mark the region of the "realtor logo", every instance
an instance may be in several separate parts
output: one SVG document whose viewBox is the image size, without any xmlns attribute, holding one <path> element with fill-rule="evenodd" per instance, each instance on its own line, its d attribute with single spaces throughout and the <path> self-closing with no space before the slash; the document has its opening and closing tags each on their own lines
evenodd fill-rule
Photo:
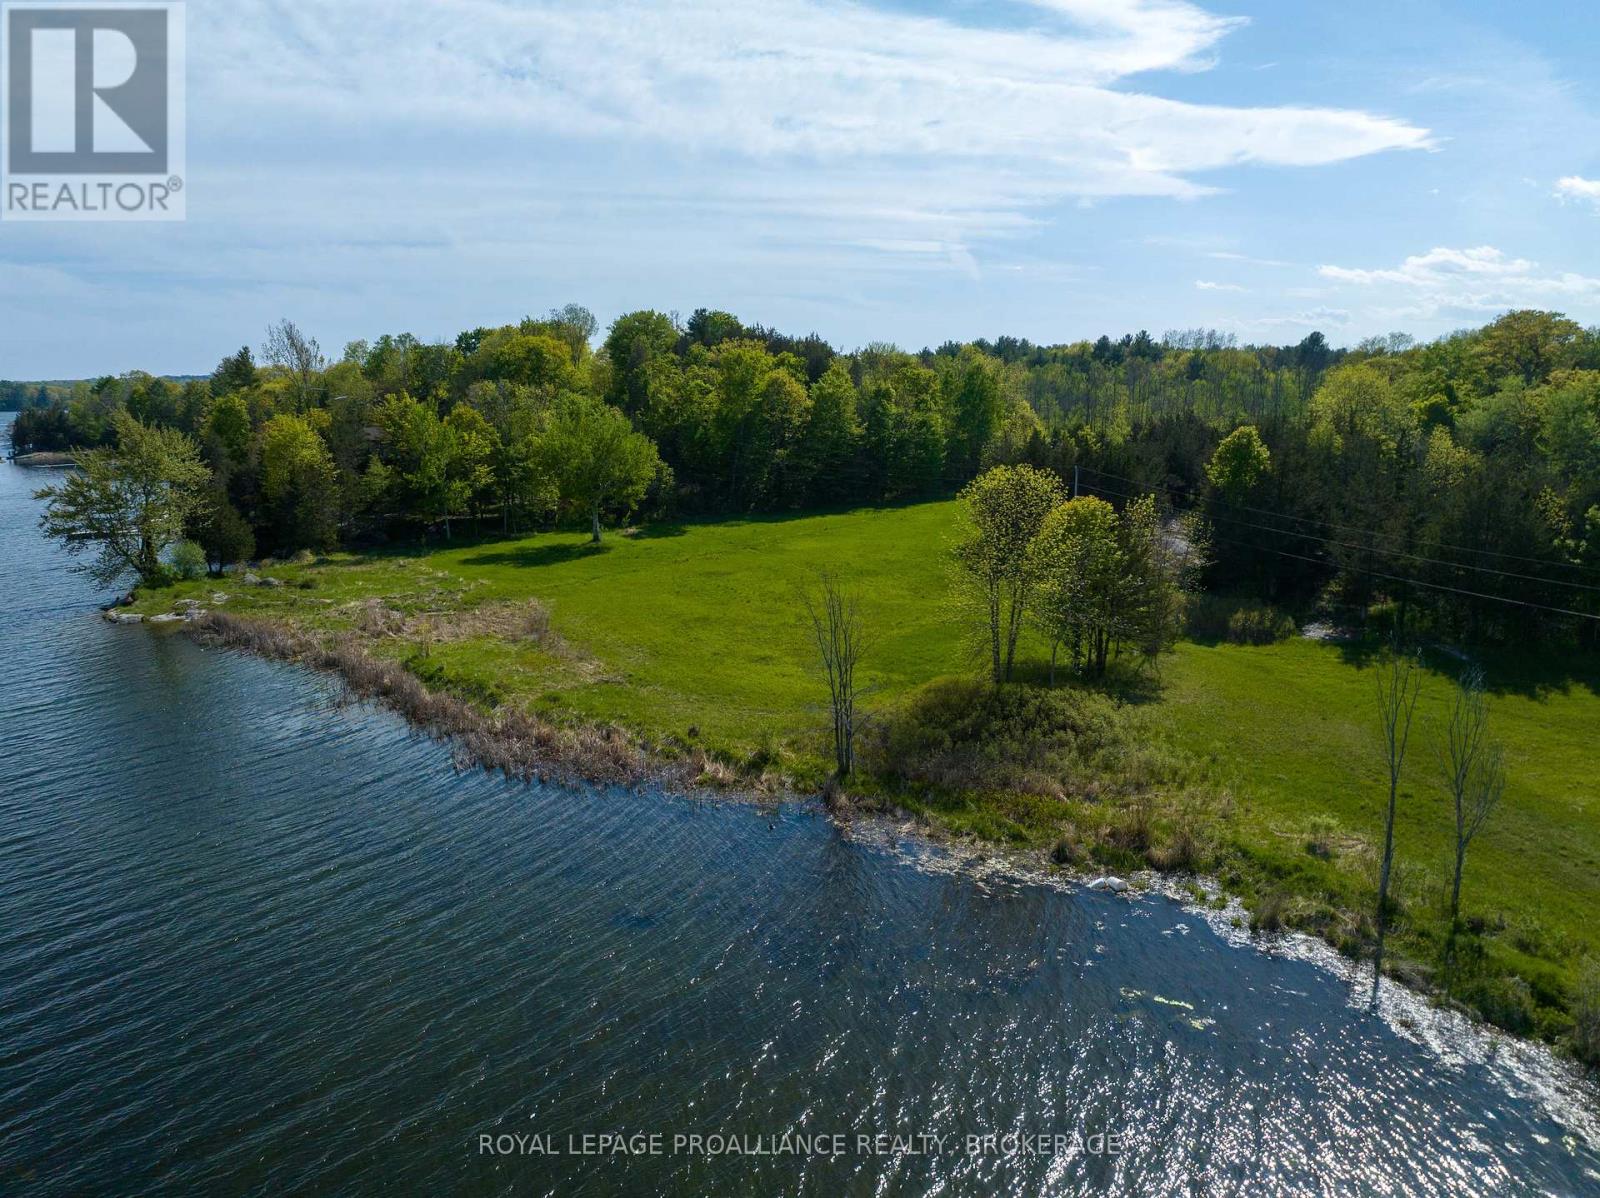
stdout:
<svg viewBox="0 0 1600 1198">
<path fill-rule="evenodd" d="M 6 0 L 0 7 L 0 220 L 171 220 L 184 218 L 184 16 L 182 3 L 60 3 L 37 0 Z"/>
</svg>

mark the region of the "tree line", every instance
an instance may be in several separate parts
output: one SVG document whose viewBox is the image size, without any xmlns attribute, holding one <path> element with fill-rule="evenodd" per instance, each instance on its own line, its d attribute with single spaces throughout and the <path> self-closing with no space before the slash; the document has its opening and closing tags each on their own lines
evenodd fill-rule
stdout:
<svg viewBox="0 0 1600 1198">
<path fill-rule="evenodd" d="M 395 537 L 452 536 L 461 523 L 512 532 L 577 521 L 596 536 L 610 520 L 787 510 L 949 496 L 994 465 L 1030 465 L 1122 509 L 1148 495 L 1158 510 L 1202 512 L 1211 530 L 1211 581 L 1284 605 L 1322 603 L 1463 637 L 1508 639 L 1533 635 L 1594 645 L 1600 594 L 1600 335 L 1552 312 L 1513 312 L 1487 326 L 1417 346 L 1399 334 L 1336 350 L 1318 333 L 1290 346 L 1243 346 L 1216 331 L 1194 330 L 1043 346 L 1007 337 L 909 352 L 878 342 L 844 354 L 817 336 L 793 337 L 704 308 L 685 320 L 652 310 L 624 314 L 603 333 L 586 309 L 574 306 L 436 344 L 403 334 L 349 344 L 335 362 L 290 321 L 223 359 L 209 377 L 175 381 L 137 372 L 32 396 L 13 427 L 17 450 L 115 447 L 128 418 L 190 439 L 211 478 L 187 532 L 226 558 L 247 526 L 255 550 L 278 555 Z M 1235 437 L 1236 462 L 1214 475 L 1217 450 Z"/>
</svg>

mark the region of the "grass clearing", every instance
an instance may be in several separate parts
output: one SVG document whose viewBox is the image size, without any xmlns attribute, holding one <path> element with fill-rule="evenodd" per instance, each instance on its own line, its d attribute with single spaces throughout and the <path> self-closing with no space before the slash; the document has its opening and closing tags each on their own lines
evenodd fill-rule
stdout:
<svg viewBox="0 0 1600 1198">
<path fill-rule="evenodd" d="M 869 711 L 889 711 L 931 680 L 975 669 L 947 600 L 946 551 L 954 505 L 934 503 L 886 509 L 648 528 L 590 547 L 584 534 L 560 533 L 350 555 L 262 568 L 283 587 L 246 586 L 238 576 L 141 593 L 136 610 L 153 613 L 224 590 L 231 615 L 280 617 L 310 630 L 351 630 L 396 616 L 370 646 L 376 655 L 411 662 L 431 684 L 571 723 L 618 723 L 663 748 L 695 746 L 748 769 L 779 768 L 805 786 L 820 785 L 827 768 L 825 696 L 795 591 L 830 566 L 858 593 L 869 639 L 863 665 Z M 1354 950 L 1373 888 L 1371 844 L 1382 834 L 1383 765 L 1376 738 L 1370 647 L 1291 639 L 1263 645 L 1183 643 L 1155 677 L 1122 688 L 1124 731 L 1147 749 L 1114 768 L 1140 778 L 1109 798 L 1079 777 L 1060 795 L 1041 787 L 987 788 L 863 781 L 946 828 L 1121 867 L 1165 852 L 1178 865 L 1194 859 L 1194 839 L 1204 840 L 1203 861 L 1257 906 L 1269 901 L 1272 920 L 1313 928 Z M 1506 744 L 1509 791 L 1469 856 L 1463 908 L 1474 929 L 1464 950 L 1474 976 L 1524 985 L 1542 1031 L 1553 1036 L 1584 957 L 1600 948 L 1600 665 L 1509 654 L 1485 655 L 1493 735 Z M 1450 853 L 1450 816 L 1433 751 L 1458 659 L 1431 652 L 1397 822 L 1401 909 L 1395 949 L 1427 969 L 1440 957 Z M 1520 993 L 1475 998 L 1481 1008 L 1522 1001 Z"/>
</svg>

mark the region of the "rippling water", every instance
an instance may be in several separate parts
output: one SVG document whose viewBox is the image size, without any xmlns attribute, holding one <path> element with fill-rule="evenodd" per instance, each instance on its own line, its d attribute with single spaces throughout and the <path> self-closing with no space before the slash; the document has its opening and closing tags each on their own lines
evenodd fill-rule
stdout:
<svg viewBox="0 0 1600 1198">
<path fill-rule="evenodd" d="M 1361 1012 L 1340 977 L 1308 961 L 1239 946 L 1166 898 L 1118 899 L 983 873 L 884 834 L 848 839 L 805 807 L 771 810 L 643 795 L 526 788 L 452 770 L 448 755 L 379 711 L 342 705 L 329 684 L 285 667 L 198 649 L 181 637 L 98 621 L 95 593 L 35 531 L 37 473 L 0 464 L 0 567 L 6 672 L 0 680 L 0 1193 L 124 1191 L 606 1193 L 1596 1193 L 1600 1174 L 1583 1088 L 1537 1054 L 1454 1032 L 1419 1009 L 1414 1033 Z M 844 1134 L 841 1155 L 707 1155 L 674 1148 L 673 1135 L 784 1136 Z M 576 1136 L 660 1132 L 660 1155 L 578 1156 Z M 481 1135 L 542 1136 L 555 1155 L 481 1153 Z M 1060 1141 L 966 1141 L 1009 1132 Z M 856 1136 L 907 1136 L 867 1152 Z"/>
</svg>

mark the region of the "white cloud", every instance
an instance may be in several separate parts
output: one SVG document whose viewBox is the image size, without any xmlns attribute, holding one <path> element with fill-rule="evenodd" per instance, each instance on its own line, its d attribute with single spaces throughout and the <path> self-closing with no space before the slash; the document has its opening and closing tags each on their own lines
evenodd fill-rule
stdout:
<svg viewBox="0 0 1600 1198">
<path fill-rule="evenodd" d="M 6 239 L 7 257 L 60 271 L 45 282 L 150 310 L 163 326 L 153 334 L 114 314 L 95 318 L 92 337 L 63 315 L 82 305 L 0 303 L 0 349 L 14 370 L 47 375 L 140 365 L 184 370 L 210 364 L 246 330 L 289 313 L 328 343 L 403 327 L 430 338 L 572 297 L 608 316 L 637 306 L 709 304 L 850 338 L 967 335 L 996 308 L 1041 336 L 1076 335 L 1072 320 L 1110 321 L 1116 297 L 1060 300 L 1041 282 L 1095 275 L 1132 226 L 1110 208 L 1118 197 L 1202 198 L 1223 184 L 1215 172 L 1237 166 L 1314 166 L 1431 145 L 1431 133 L 1404 118 L 1347 107 L 1299 107 L 1296 81 L 1251 74 L 1248 106 L 1169 100 L 1173 74 L 1211 71 L 1241 21 L 1206 10 L 1206 0 L 945 0 L 938 15 L 917 15 L 899 0 L 378 0 L 235 0 L 188 6 L 191 221 L 174 227 L 38 226 Z M 1049 238 L 1046 224 L 1072 203 L 1091 209 L 1100 244 Z M 982 306 L 967 279 L 1003 269 L 1039 287 L 990 288 Z M 1233 268 L 1196 261 L 1162 283 L 1192 296 L 1183 279 Z M 1242 249 L 1231 235 L 1195 240 L 1191 256 Z M 1185 231 L 1177 211 L 1161 227 Z"/>
<path fill-rule="evenodd" d="M 1593 180 L 1574 175 L 1561 178 L 1557 181 L 1555 194 L 1562 199 L 1587 201 L 1600 205 L 1600 180 Z"/>
<path fill-rule="evenodd" d="M 1343 328 L 1351 323 L 1352 315 L 1348 310 L 1330 307 L 1318 307 L 1290 315 L 1263 318 L 1250 322 L 1245 322 L 1247 326 L 1270 329 L 1285 328 Z"/>
<path fill-rule="evenodd" d="M 1593 303 L 1600 299 L 1600 279 L 1569 272 L 1548 272 L 1531 260 L 1509 257 L 1496 247 L 1482 246 L 1464 249 L 1441 247 L 1405 259 L 1395 268 L 1368 269 L 1323 265 L 1318 272 L 1325 280 L 1362 288 L 1387 288 L 1397 296 L 1398 306 L 1372 310 L 1376 314 L 1428 320 L 1444 314 L 1486 314 L 1513 308 L 1563 305 L 1576 301 Z"/>
<path fill-rule="evenodd" d="M 1536 265 L 1524 259 L 1509 259 L 1495 247 L 1484 246 L 1461 250 L 1437 246 L 1426 253 L 1407 257 L 1398 268 L 1369 270 L 1326 265 L 1319 267 L 1319 273 L 1324 277 L 1345 282 L 1364 284 L 1389 282 L 1421 286 L 1433 286 L 1469 278 L 1518 278 L 1527 276 Z"/>
<path fill-rule="evenodd" d="M 1196 289 L 1204 291 L 1242 293 L 1246 291 L 1245 287 L 1235 284 L 1225 283 L 1206 280 L 1196 280 L 1194 285 Z"/>
<path fill-rule="evenodd" d="M 772 0 L 758 5 L 686 0 L 668 6 L 637 0 L 598 0 L 585 4 L 475 0 L 468 4 L 350 0 L 287 6 L 263 0 L 196 7 L 194 119 L 225 130 L 287 125 L 309 139 L 353 137 L 370 144 L 375 129 L 444 130 L 459 140 L 538 135 L 598 145 L 612 158 L 642 144 L 695 156 L 718 180 L 742 164 L 798 176 L 812 171 L 832 181 L 853 210 L 880 206 L 886 195 L 919 212 L 964 214 L 971 207 L 1011 212 L 1072 197 L 1205 195 L 1212 188 L 1191 176 L 1240 164 L 1311 166 L 1429 144 L 1429 132 L 1404 121 L 1358 110 L 1280 106 L 1236 107 L 1174 101 L 1128 87 L 1129 79 L 1152 72 L 1206 70 L 1237 19 L 1213 15 L 1187 0 L 1027 0 L 1028 27 L 1009 30 L 835 0 Z M 495 165 L 510 174 L 538 177 L 545 164 L 506 146 Z M 960 240 L 960 229 L 944 228 L 940 240 Z"/>
</svg>

